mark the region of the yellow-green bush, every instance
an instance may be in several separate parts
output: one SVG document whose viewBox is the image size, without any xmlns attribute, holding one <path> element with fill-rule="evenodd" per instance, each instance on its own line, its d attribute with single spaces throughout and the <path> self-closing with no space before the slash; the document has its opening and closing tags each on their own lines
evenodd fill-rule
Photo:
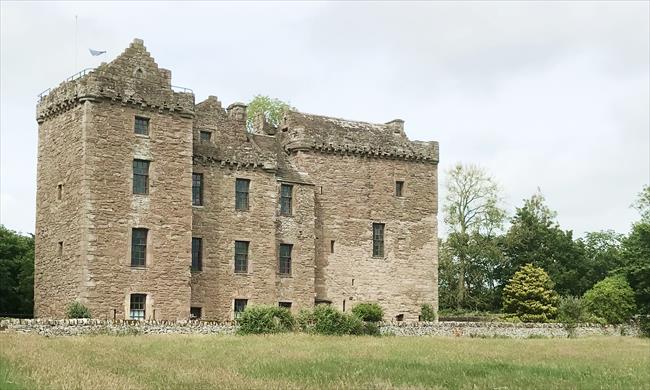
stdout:
<svg viewBox="0 0 650 390">
<path fill-rule="evenodd" d="M 557 293 L 553 290 L 554 284 L 546 272 L 541 268 L 535 267 L 531 263 L 521 267 L 510 280 L 503 291 L 503 306 L 504 312 L 514 314 L 524 322 L 546 322 L 556 317 L 559 300 Z"/>
</svg>

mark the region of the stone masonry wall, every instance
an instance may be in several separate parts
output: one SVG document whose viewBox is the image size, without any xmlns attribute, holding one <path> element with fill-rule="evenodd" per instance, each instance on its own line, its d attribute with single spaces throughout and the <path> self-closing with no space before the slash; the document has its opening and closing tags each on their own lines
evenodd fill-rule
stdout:
<svg viewBox="0 0 650 390">
<path fill-rule="evenodd" d="M 580 324 L 571 330 L 562 324 L 532 323 L 523 324 L 484 322 L 451 322 L 423 323 L 384 323 L 380 325 L 380 331 L 383 335 L 396 336 L 419 336 L 462 337 L 492 338 L 496 337 L 511 338 L 555 338 L 609 336 L 640 336 L 639 327 L 633 324 L 609 325 Z M 48 336 L 68 336 L 88 334 L 134 335 L 139 334 L 235 334 L 238 327 L 228 322 L 202 321 L 118 321 L 87 319 L 55 320 L 40 320 L 6 319 L 0 321 L 0 331 L 12 331 L 24 333 L 35 333 Z"/>
<path fill-rule="evenodd" d="M 341 154 L 329 154 L 299 150 L 291 155 L 291 160 L 299 169 L 307 172 L 315 184 L 316 244 L 316 285 L 317 299 L 331 301 L 336 308 L 350 310 L 357 302 L 378 302 L 385 310 L 386 318 L 394 318 L 401 313 L 407 321 L 418 320 L 421 304 L 428 303 L 437 308 L 437 164 Z M 384 254 L 383 258 L 374 258 L 372 247 L 372 223 L 385 223 Z M 404 181 L 403 197 L 395 196 L 396 180 Z"/>
<path fill-rule="evenodd" d="M 86 266 L 84 241 L 87 233 L 83 228 L 85 196 L 84 183 L 85 155 L 86 145 L 83 139 L 82 123 L 86 117 L 89 103 L 85 103 L 39 125 L 35 245 L 35 297 L 35 316 L 44 317 L 63 317 L 66 305 L 78 297 L 82 289 L 82 270 Z M 58 186 L 62 186 L 59 200 Z M 58 249 L 60 241 L 63 247 Z"/>
</svg>

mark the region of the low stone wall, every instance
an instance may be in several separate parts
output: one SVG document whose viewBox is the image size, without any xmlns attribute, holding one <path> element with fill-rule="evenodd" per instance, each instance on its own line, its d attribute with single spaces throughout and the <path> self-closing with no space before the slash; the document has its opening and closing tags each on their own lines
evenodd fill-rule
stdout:
<svg viewBox="0 0 650 390">
<path fill-rule="evenodd" d="M 491 338 L 496 337 L 519 338 L 532 338 L 536 337 L 555 338 L 598 336 L 640 336 L 639 327 L 631 324 L 615 325 L 581 324 L 571 327 L 557 323 L 518 323 L 496 322 L 419 322 L 417 323 L 391 323 L 383 324 L 380 328 L 381 334 L 401 336 L 438 336 Z"/>
<path fill-rule="evenodd" d="M 73 319 L 57 320 L 35 319 L 8 319 L 0 321 L 0 330 L 11 330 L 24 333 L 36 333 L 49 336 L 91 334 L 127 335 L 146 334 L 235 334 L 236 326 L 232 324 L 207 321 L 185 321 L 181 322 L 161 321 L 104 320 L 86 319 Z"/>
<path fill-rule="evenodd" d="M 434 336 L 491 338 L 495 337 L 518 338 L 532 338 L 536 337 L 559 338 L 595 336 L 640 336 L 639 327 L 631 324 L 619 325 L 606 325 L 582 324 L 569 328 L 563 324 L 549 323 L 460 322 L 418 322 L 414 323 L 398 322 L 380 324 L 380 332 L 385 335 L 406 336 Z M 37 319 L 0 319 L 0 331 L 13 331 L 25 333 L 36 333 L 49 336 L 92 334 L 126 335 L 147 334 L 234 334 L 238 327 L 231 323 L 221 323 L 209 321 L 147 321 L 76 319 L 57 320 Z"/>
</svg>

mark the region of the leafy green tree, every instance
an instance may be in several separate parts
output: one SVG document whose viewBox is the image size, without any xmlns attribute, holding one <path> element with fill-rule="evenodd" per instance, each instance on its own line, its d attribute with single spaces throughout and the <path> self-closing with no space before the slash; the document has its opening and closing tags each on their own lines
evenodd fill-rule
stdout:
<svg viewBox="0 0 650 390">
<path fill-rule="evenodd" d="M 514 275 L 503 290 L 503 310 L 507 313 L 515 314 L 518 318 L 525 322 L 545 322 L 556 317 L 559 297 L 553 288 L 554 284 L 548 275 L 542 268 L 536 267 L 531 264 L 526 264 L 518 271 Z"/>
<path fill-rule="evenodd" d="M 584 237 L 578 240 L 576 244 L 581 246 L 585 257 L 584 260 L 586 264 L 585 269 L 585 274 L 581 277 L 584 281 L 584 286 L 590 287 L 624 265 L 624 260 L 622 252 L 622 246 L 625 236 L 612 230 L 593 232 L 586 233 Z"/>
<path fill-rule="evenodd" d="M 255 129 L 256 124 L 255 122 L 258 115 L 263 115 L 272 126 L 277 127 L 281 124 L 284 117 L 287 111 L 295 109 L 289 104 L 281 100 L 262 95 L 256 95 L 247 106 L 247 128 L 249 132 L 262 129 Z"/>
<path fill-rule="evenodd" d="M 495 258 L 492 246 L 486 247 L 482 244 L 490 243 L 496 231 L 501 230 L 505 217 L 505 212 L 500 206 L 499 187 L 486 171 L 478 166 L 457 164 L 447 172 L 446 189 L 447 193 L 443 207 L 444 219 L 449 231 L 445 249 L 451 263 L 456 279 L 455 295 L 455 306 L 459 308 L 468 306 L 469 293 L 471 288 L 488 288 L 484 277 L 480 276 L 482 272 L 480 265 L 486 262 L 491 263 Z"/>
<path fill-rule="evenodd" d="M 515 214 L 511 220 L 511 226 L 504 238 L 503 249 L 506 259 L 500 266 L 498 271 L 500 283 L 505 284 L 518 268 L 529 263 L 546 270 L 556 285 L 557 291 L 562 295 L 580 296 L 592 285 L 587 277 L 589 270 L 589 265 L 585 260 L 584 247 L 573 241 L 572 231 L 563 231 L 555 220 L 556 214 L 547 207 L 544 198 L 540 192 L 524 202 L 524 206 L 517 209 Z"/>
<path fill-rule="evenodd" d="M 623 240 L 622 249 L 623 266 L 618 269 L 618 273 L 624 275 L 635 292 L 636 303 L 641 313 L 646 314 L 650 314 L 650 186 L 645 186 L 633 206 L 641 213 L 641 220 L 633 224 L 631 233 Z"/>
<path fill-rule="evenodd" d="M 584 294 L 583 299 L 585 309 L 591 314 L 606 321 L 611 324 L 618 324 L 628 321 L 636 311 L 634 292 L 624 277 L 620 275 L 608 277 L 599 282 Z"/>
<path fill-rule="evenodd" d="M 21 235 L 0 225 L 0 315 L 9 315 L 32 316 L 33 312 L 34 259 L 34 237 Z"/>
</svg>

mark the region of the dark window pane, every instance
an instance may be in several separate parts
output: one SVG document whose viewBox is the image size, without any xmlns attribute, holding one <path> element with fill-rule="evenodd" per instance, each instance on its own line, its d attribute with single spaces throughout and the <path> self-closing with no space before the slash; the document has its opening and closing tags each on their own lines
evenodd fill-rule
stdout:
<svg viewBox="0 0 650 390">
<path fill-rule="evenodd" d="M 235 318 L 240 318 L 241 314 L 245 309 L 247 305 L 247 299 L 235 299 L 234 302 L 234 308 Z"/>
<path fill-rule="evenodd" d="M 193 173 L 192 178 L 192 205 L 199 206 L 203 204 L 203 174 Z"/>
<path fill-rule="evenodd" d="M 396 196 L 400 197 L 403 196 L 403 192 L 404 182 L 402 181 L 396 181 Z"/>
<path fill-rule="evenodd" d="M 145 319 L 146 301 L 146 294 L 131 294 L 130 299 L 130 319 L 141 320 Z"/>
<path fill-rule="evenodd" d="M 290 302 L 279 302 L 279 307 L 284 308 L 291 309 L 292 305 L 292 303 Z"/>
<path fill-rule="evenodd" d="M 140 117 L 136 116 L 135 118 L 134 131 L 136 134 L 147 135 L 149 134 L 149 119 L 147 118 Z"/>
<path fill-rule="evenodd" d="M 235 241 L 235 273 L 248 273 L 248 256 L 249 242 L 245 241 Z"/>
<path fill-rule="evenodd" d="M 281 215 L 292 215 L 292 191 L 293 187 L 292 185 L 282 184 L 281 187 L 280 206 L 280 211 Z"/>
<path fill-rule="evenodd" d="M 384 257 L 384 224 L 378 223 L 373 223 L 373 257 Z"/>
<path fill-rule="evenodd" d="M 193 237 L 192 240 L 192 271 L 202 271 L 202 239 Z"/>
<path fill-rule="evenodd" d="M 200 319 L 202 316 L 202 308 L 200 307 L 191 307 L 190 310 L 190 319 Z"/>
<path fill-rule="evenodd" d="M 148 230 L 141 228 L 133 228 L 132 231 L 132 237 L 131 260 L 131 266 L 138 267 L 142 267 L 146 266 L 146 261 L 147 239 Z"/>
<path fill-rule="evenodd" d="M 133 160 L 133 194 L 147 194 L 148 192 L 149 160 Z"/>
<path fill-rule="evenodd" d="M 249 206 L 249 190 L 250 180 L 246 179 L 236 179 L 236 204 L 235 206 L 236 210 L 248 210 Z"/>
<path fill-rule="evenodd" d="M 211 132 L 204 131 L 200 131 L 200 141 L 210 141 L 211 139 Z"/>
<path fill-rule="evenodd" d="M 292 244 L 280 244 L 279 253 L 279 273 L 288 275 L 291 274 L 291 264 Z"/>
</svg>

